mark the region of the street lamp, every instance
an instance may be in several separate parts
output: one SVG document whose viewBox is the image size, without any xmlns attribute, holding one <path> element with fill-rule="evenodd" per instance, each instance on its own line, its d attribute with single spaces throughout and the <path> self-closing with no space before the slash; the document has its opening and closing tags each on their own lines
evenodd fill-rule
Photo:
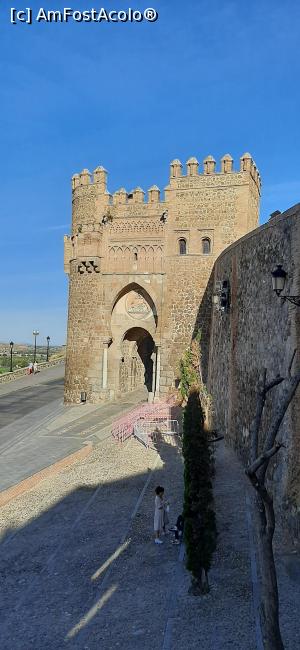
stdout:
<svg viewBox="0 0 300 650">
<path fill-rule="evenodd" d="M 47 353 L 46 360 L 48 363 L 49 359 L 49 348 L 50 340 L 50 336 L 48 336 L 46 337 L 47 341 Z"/>
<path fill-rule="evenodd" d="M 10 372 L 13 372 L 13 350 L 14 342 L 12 341 L 10 341 Z"/>
<path fill-rule="evenodd" d="M 39 331 L 37 330 L 33 330 L 33 335 L 35 339 L 34 346 L 34 357 L 33 361 L 35 364 L 36 358 L 36 341 L 38 334 L 39 336 Z"/>
<path fill-rule="evenodd" d="M 294 296 L 282 295 L 282 292 L 285 286 L 287 275 L 286 271 L 283 269 L 281 264 L 278 264 L 275 269 L 271 272 L 272 280 L 272 286 L 275 293 L 279 297 L 284 301 L 288 300 L 288 301 L 297 306 L 300 306 L 300 296 Z"/>
</svg>

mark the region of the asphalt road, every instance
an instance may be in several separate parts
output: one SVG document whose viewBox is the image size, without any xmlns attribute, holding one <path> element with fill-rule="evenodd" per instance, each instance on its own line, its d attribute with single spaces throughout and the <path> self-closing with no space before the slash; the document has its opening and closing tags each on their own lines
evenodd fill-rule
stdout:
<svg viewBox="0 0 300 650">
<path fill-rule="evenodd" d="M 26 376 L 21 379 L 3 385 L 0 389 L 0 430 L 4 427 L 35 411 L 36 410 L 60 398 L 63 400 L 64 372 L 64 366 L 60 365 L 45 370 L 34 376 Z"/>
<path fill-rule="evenodd" d="M 64 366 L 60 365 L 43 371 L 35 376 L 26 376 L 21 379 L 0 386 L 0 492 L 14 485 L 82 448 L 88 442 L 96 444 L 104 437 L 110 434 L 110 425 L 115 418 L 134 407 L 138 403 L 145 400 L 145 390 L 136 391 L 118 402 L 111 402 L 100 405 L 63 405 Z"/>
</svg>

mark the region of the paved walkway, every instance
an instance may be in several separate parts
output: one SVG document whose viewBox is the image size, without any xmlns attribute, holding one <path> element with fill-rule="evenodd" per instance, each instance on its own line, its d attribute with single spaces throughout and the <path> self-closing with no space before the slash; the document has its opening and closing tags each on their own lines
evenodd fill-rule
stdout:
<svg viewBox="0 0 300 650">
<path fill-rule="evenodd" d="M 109 427 L 114 418 L 133 407 L 137 403 L 145 400 L 145 394 L 143 390 L 136 391 L 119 401 L 100 406 L 86 404 L 67 406 L 63 404 L 64 366 L 55 366 L 33 376 L 26 376 L 9 384 L 0 387 L 0 474 L 0 492 L 14 486 L 28 477 L 59 461 L 63 458 L 78 451 L 89 442 L 95 443 L 109 433 Z"/>
<path fill-rule="evenodd" d="M 56 395 L 52 399 L 51 391 L 49 391 L 48 402 L 50 402 L 57 397 L 63 398 L 63 381 L 65 369 L 64 363 L 55 366 L 46 368 L 36 374 L 26 375 L 7 383 L 0 384 L 0 403 L 1 413 L 7 400 L 11 400 L 12 407 L 9 412 L 14 413 L 14 407 L 18 407 L 18 402 L 21 401 L 26 410 L 21 413 L 21 417 L 31 410 L 35 410 L 36 406 L 36 398 L 39 394 L 43 395 L 43 386 L 54 386 L 59 387 Z M 22 399 L 23 394 L 27 396 L 26 402 L 30 405 L 30 410 L 25 404 L 25 400 Z M 37 405 L 42 407 L 43 402 Z M 40 387 L 37 391 L 35 387 Z M 3 426 L 1 421 L 0 426 Z"/>
<path fill-rule="evenodd" d="M 51 479 L 45 480 L 29 493 L 6 505 L 0 512 L 0 529 L 2 536 L 0 568 L 1 580 L 0 607 L 3 611 L 0 626 L 0 645 L 2 650 L 41 650 L 61 650 L 68 647 L 77 650 L 135 650 L 140 648 L 144 650 L 256 650 L 255 621 L 252 602 L 250 552 L 245 495 L 246 481 L 242 470 L 232 451 L 220 446 L 217 455 L 215 489 L 219 535 L 218 549 L 210 576 L 211 593 L 202 599 L 188 595 L 190 577 L 184 567 L 182 547 L 173 546 L 168 536 L 161 547 L 154 545 L 152 536 L 154 488 L 157 484 L 164 485 L 171 502 L 171 519 L 172 523 L 181 509 L 183 488 L 181 455 L 178 448 L 161 441 L 157 453 L 153 450 L 147 451 L 133 438 L 121 449 L 108 438 L 99 444 L 88 458 Z M 298 614 L 299 588 L 280 563 L 280 586 L 283 608 L 282 617 L 286 650 L 295 650 L 299 645 Z"/>
</svg>

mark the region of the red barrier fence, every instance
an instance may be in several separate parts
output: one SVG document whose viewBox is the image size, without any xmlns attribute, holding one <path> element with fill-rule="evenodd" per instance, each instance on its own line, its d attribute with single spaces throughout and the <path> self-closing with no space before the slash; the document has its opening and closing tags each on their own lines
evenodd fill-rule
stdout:
<svg viewBox="0 0 300 650">
<path fill-rule="evenodd" d="M 132 435 L 134 431 L 134 426 L 137 421 L 143 419 L 150 420 L 171 419 L 171 410 L 174 403 L 174 399 L 173 397 L 167 402 L 159 402 L 152 404 L 145 404 L 137 406 L 131 411 L 125 415 L 119 418 L 112 423 L 112 435 L 116 442 L 122 443 Z"/>
</svg>

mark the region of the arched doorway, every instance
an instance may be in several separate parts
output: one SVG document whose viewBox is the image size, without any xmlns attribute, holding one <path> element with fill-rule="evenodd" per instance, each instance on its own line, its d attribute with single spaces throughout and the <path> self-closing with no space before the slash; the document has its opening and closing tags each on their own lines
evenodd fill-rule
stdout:
<svg viewBox="0 0 300 650">
<path fill-rule="evenodd" d="M 137 388 L 145 386 L 149 393 L 154 392 L 156 383 L 152 380 L 156 370 L 156 338 L 158 318 L 155 304 L 146 289 L 134 283 L 130 283 L 120 291 L 113 302 L 110 327 L 112 342 L 109 348 L 107 356 L 108 379 L 107 384 L 112 394 L 118 397 Z"/>
<path fill-rule="evenodd" d="M 152 392 L 153 382 L 153 356 L 155 344 L 151 335 L 148 331 L 141 327 L 133 327 L 125 332 L 121 345 L 121 354 L 119 374 L 119 383 L 121 392 L 125 393 L 131 390 L 144 386 L 147 388 L 148 392 Z"/>
</svg>

